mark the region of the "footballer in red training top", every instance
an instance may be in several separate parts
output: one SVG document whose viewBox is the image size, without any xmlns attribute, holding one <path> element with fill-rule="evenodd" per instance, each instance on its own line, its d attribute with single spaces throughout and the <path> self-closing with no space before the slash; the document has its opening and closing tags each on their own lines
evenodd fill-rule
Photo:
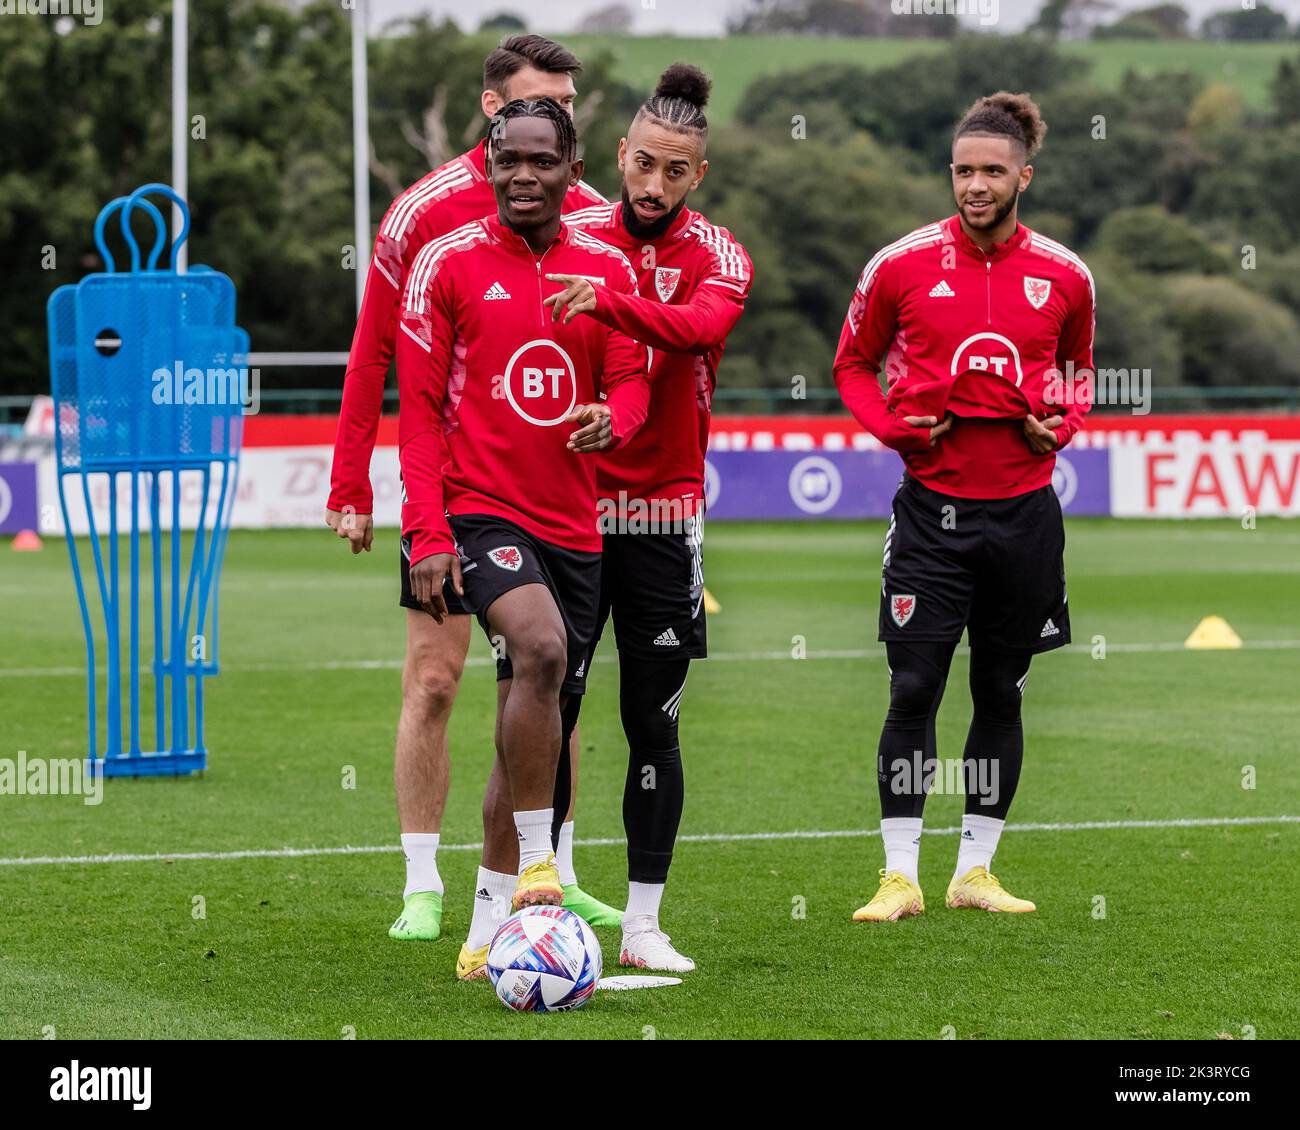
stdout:
<svg viewBox="0 0 1300 1130">
<path fill-rule="evenodd" d="M 402 292 L 416 254 L 431 241 L 498 210 L 486 169 L 486 141 L 422 177 L 393 200 L 380 223 L 346 371 L 325 521 L 357 553 L 371 550 L 374 534 L 369 470 L 383 403 L 385 380 L 396 346 Z M 400 604 L 404 609 L 406 648 L 394 765 L 394 781 L 406 875 L 402 910 L 387 933 L 398 940 L 435 940 L 440 936 L 444 885 L 436 864 L 441 822 L 449 786 L 447 729 L 471 638 L 470 618 L 450 585 L 442 593 L 451 617 L 440 626 L 420 608 L 410 589 L 408 545 L 403 538 L 398 556 Z M 550 97 L 572 115 L 577 100 L 576 78 L 582 62 L 562 44 L 535 34 L 508 35 L 485 55 L 478 104 L 487 122 L 510 100 Z M 473 951 L 484 949 L 499 921 L 499 912 L 514 886 L 513 838 L 508 841 L 510 861 L 502 870 L 480 867 L 471 936 L 480 938 Z M 623 914 L 581 890 L 573 864 L 574 823 L 570 819 L 562 828 L 559 854 L 567 906 L 595 926 L 618 925 Z M 566 192 L 564 208 L 570 212 L 604 199 L 581 180 Z M 343 616 L 339 641 L 345 648 L 356 638 L 355 617 Z M 481 960 L 456 964 L 463 977 L 487 976 Z M 497 795 L 505 789 L 494 779 Z"/>
<path fill-rule="evenodd" d="M 636 278 L 622 253 L 560 222 L 564 193 L 582 174 L 572 120 L 556 102 L 512 100 L 493 120 L 488 163 L 499 214 L 461 227 L 420 250 L 406 285 L 398 344 L 399 452 L 404 488 L 402 528 L 410 543 L 410 580 L 413 597 L 437 618 L 444 616 L 443 581 L 450 574 L 490 636 L 506 641 L 498 666 L 500 746 L 519 839 L 519 874 L 513 905 L 559 904 L 563 894 L 552 848 L 552 798 L 561 743 L 561 696 L 581 695 L 598 606 L 601 541 L 596 526 L 596 467 L 592 453 L 628 441 L 644 421 L 649 401 L 647 348 L 591 319 L 556 325 L 542 302 L 561 287 L 543 278 L 548 271 L 591 277 L 619 293 L 635 294 Z"/>
<path fill-rule="evenodd" d="M 964 753 L 966 802 L 956 868 L 947 892 L 947 905 L 1016 912 L 1033 911 L 1034 903 L 1009 895 L 989 869 L 1017 785 L 1023 752 L 1020 705 L 1032 655 L 1069 643 L 1062 512 L 1051 482 L 1056 452 L 1071 440 L 1090 405 L 1095 302 L 1092 276 L 1074 252 L 1018 223 L 1018 196 L 1028 188 L 1046 126 L 1029 95 L 1001 92 L 976 101 L 955 128 L 951 169 L 958 214 L 921 228 L 874 254 L 861 275 L 839 343 L 834 375 L 844 402 L 864 428 L 902 455 L 907 469 L 895 498 L 884 547 L 879 632 L 889 655 L 890 703 L 878 750 L 877 772 L 886 860 L 879 891 L 854 917 L 860 921 L 894 920 L 924 910 L 917 865 L 926 786 L 937 764 L 933 725 L 956 644 L 968 629 L 973 717 Z M 888 392 L 878 382 L 883 363 Z"/>
<path fill-rule="evenodd" d="M 496 214 L 496 200 L 485 169 L 487 139 L 472 149 L 429 173 L 393 200 L 379 227 L 349 359 L 331 477 L 330 510 L 339 511 L 350 505 L 359 514 L 371 514 L 372 500 L 369 471 L 382 408 L 385 379 L 394 354 L 403 293 L 413 259 L 427 244 L 475 220 Z M 604 202 L 603 196 L 581 179 L 566 192 L 564 210 L 569 213 Z M 402 602 L 413 609 L 414 601 Z"/>
<path fill-rule="evenodd" d="M 585 314 L 652 347 L 651 406 L 646 425 L 632 441 L 598 460 L 603 536 L 600 625 L 612 614 L 620 665 L 620 712 L 630 753 L 623 808 L 628 847 L 629 896 L 624 919 L 620 964 L 671 972 L 691 972 L 694 961 L 677 951 L 660 927 L 659 912 L 683 808 L 683 775 L 677 723 L 691 659 L 706 657 L 702 536 L 704 463 L 716 375 L 727 337 L 740 319 L 754 276 L 750 258 L 730 233 L 686 207 L 687 196 L 705 176 L 708 126 L 703 110 L 712 84 L 697 67 L 677 63 L 664 72 L 654 93 L 638 110 L 619 149 L 622 201 L 575 213 L 568 222 L 621 249 L 635 265 L 641 282 L 639 299 L 577 278 L 552 275 L 568 287 L 551 302 L 558 315 Z M 655 788 L 643 788 L 645 766 L 654 767 Z"/>
</svg>

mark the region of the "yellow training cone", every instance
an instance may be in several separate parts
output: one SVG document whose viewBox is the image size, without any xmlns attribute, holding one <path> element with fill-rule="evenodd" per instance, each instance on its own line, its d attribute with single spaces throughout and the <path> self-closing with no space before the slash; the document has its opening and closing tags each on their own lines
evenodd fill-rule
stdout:
<svg viewBox="0 0 1300 1130">
<path fill-rule="evenodd" d="M 714 596 L 710 593 L 706 587 L 703 593 L 704 608 L 707 614 L 718 614 L 721 610 L 721 605 Z"/>
<path fill-rule="evenodd" d="M 1242 640 L 1226 621 L 1220 616 L 1208 616 L 1203 618 L 1185 642 L 1183 647 L 1191 649 L 1233 649 L 1242 647 Z"/>
</svg>

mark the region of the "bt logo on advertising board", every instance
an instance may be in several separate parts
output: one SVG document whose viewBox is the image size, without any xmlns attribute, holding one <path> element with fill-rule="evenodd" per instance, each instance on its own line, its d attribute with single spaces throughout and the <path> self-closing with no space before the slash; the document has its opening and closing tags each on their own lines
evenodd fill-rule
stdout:
<svg viewBox="0 0 1300 1130">
<path fill-rule="evenodd" d="M 1078 475 L 1073 465 L 1065 455 L 1057 454 L 1054 466 L 1051 483 L 1058 497 L 1062 509 L 1068 508 L 1078 491 Z"/>
<path fill-rule="evenodd" d="M 834 508 L 842 492 L 842 478 L 839 468 L 829 459 L 814 455 L 799 460 L 791 470 L 788 481 L 789 494 L 797 507 L 807 514 L 822 514 Z"/>
</svg>

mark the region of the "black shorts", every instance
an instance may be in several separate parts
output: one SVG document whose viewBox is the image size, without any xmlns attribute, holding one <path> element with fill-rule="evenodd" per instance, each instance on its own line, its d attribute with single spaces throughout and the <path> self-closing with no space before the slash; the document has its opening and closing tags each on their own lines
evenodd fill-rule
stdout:
<svg viewBox="0 0 1300 1130">
<path fill-rule="evenodd" d="M 402 536 L 400 540 L 400 594 L 399 603 L 401 607 L 421 611 L 421 606 L 413 597 L 410 581 L 410 540 Z M 444 582 L 442 594 L 449 613 L 460 615 L 470 614 L 472 610 L 462 598 L 455 591 L 449 575 Z"/>
<path fill-rule="evenodd" d="M 643 533 L 619 532 L 604 534 L 597 635 L 592 644 L 592 652 L 606 621 L 612 613 L 618 652 L 640 659 L 706 658 L 707 652 L 706 616 L 703 605 L 702 518 L 697 515 L 682 519 L 679 530 Z"/>
<path fill-rule="evenodd" d="M 448 516 L 461 562 L 466 605 L 473 609 L 490 642 L 493 638 L 487 615 L 495 599 L 524 584 L 543 583 L 555 599 L 567 633 L 568 663 L 562 690 L 566 695 L 584 693 L 589 649 L 596 634 L 601 554 L 561 548 L 531 535 L 509 521 L 489 515 Z M 498 682 L 512 677 L 512 666 L 504 648 L 496 645 Z"/>
<path fill-rule="evenodd" d="M 1051 485 L 1008 499 L 971 500 L 935 492 L 906 474 L 895 496 L 885 541 L 879 621 L 879 640 L 957 641 L 968 628 L 971 643 L 1007 650 L 1048 651 L 1071 642 L 1064 567 L 1064 526 L 1059 500 Z"/>
</svg>

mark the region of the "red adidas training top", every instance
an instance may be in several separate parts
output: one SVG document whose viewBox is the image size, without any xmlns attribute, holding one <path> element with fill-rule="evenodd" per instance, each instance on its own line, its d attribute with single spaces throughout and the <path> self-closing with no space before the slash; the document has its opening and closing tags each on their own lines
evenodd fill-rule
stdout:
<svg viewBox="0 0 1300 1130">
<path fill-rule="evenodd" d="M 519 235 L 494 217 L 474 222 L 426 245 L 414 259 L 404 294 L 397 357 L 400 393 L 399 452 L 404 491 L 402 529 L 412 542 L 410 564 L 455 546 L 445 515 L 485 514 L 505 518 L 542 540 L 571 549 L 596 552 L 602 548 L 596 520 L 596 455 L 570 452 L 566 445 L 573 428 L 563 422 L 573 408 L 605 394 L 616 444 L 628 440 L 645 421 L 650 395 L 646 347 L 590 318 L 556 323 L 542 299 L 564 288 L 543 278 L 548 273 L 584 275 L 613 294 L 636 294 L 636 277 L 622 252 L 562 223 L 558 236 L 539 257 Z"/>
<path fill-rule="evenodd" d="M 600 457 L 597 471 L 600 496 L 618 506 L 623 491 L 629 501 L 684 499 L 683 515 L 692 515 L 703 496 L 704 463 L 709 431 L 711 401 L 727 336 L 739 320 L 752 283 L 754 269 L 747 253 L 725 228 L 710 225 L 701 215 L 684 207 L 669 229 L 655 240 L 641 240 L 630 233 L 623 224 L 621 203 L 599 205 L 566 217 L 566 222 L 622 250 L 637 271 L 641 301 L 605 287 L 597 287 L 597 305 L 591 316 L 651 347 L 651 407 L 646 424 L 630 442 Z"/>
<path fill-rule="evenodd" d="M 497 214 L 496 200 L 485 172 L 486 140 L 470 151 L 436 169 L 401 193 L 391 204 L 379 227 L 347 366 L 335 445 L 328 508 L 338 510 L 349 504 L 359 513 L 372 513 L 373 502 L 369 471 L 382 408 L 385 380 L 394 354 L 403 287 L 416 254 L 430 241 L 481 217 Z M 565 196 L 564 211 L 576 211 L 604 201 L 602 195 L 582 181 Z"/>
<path fill-rule="evenodd" d="M 1070 441 L 1091 406 L 1095 296 L 1092 277 L 1083 261 L 1066 247 L 1019 224 L 1011 238 L 986 253 L 963 232 L 957 215 L 915 231 L 878 252 L 862 272 L 841 336 L 833 371 L 842 399 L 857 420 L 883 443 L 901 452 L 910 474 L 934 490 L 965 498 L 1007 498 L 1037 489 L 1050 483 L 1056 455 L 1033 454 L 1023 434 L 1022 419 L 1031 412 L 1041 419 L 1058 411 L 1065 421 L 1056 431 L 1060 448 Z M 955 425 L 930 449 L 927 430 L 902 423 L 905 415 L 942 417 L 952 411 Z M 1046 400 L 1068 387 L 1073 373 L 1073 392 L 1059 408 Z M 877 375 L 884 361 L 887 391 L 882 393 Z"/>
</svg>

